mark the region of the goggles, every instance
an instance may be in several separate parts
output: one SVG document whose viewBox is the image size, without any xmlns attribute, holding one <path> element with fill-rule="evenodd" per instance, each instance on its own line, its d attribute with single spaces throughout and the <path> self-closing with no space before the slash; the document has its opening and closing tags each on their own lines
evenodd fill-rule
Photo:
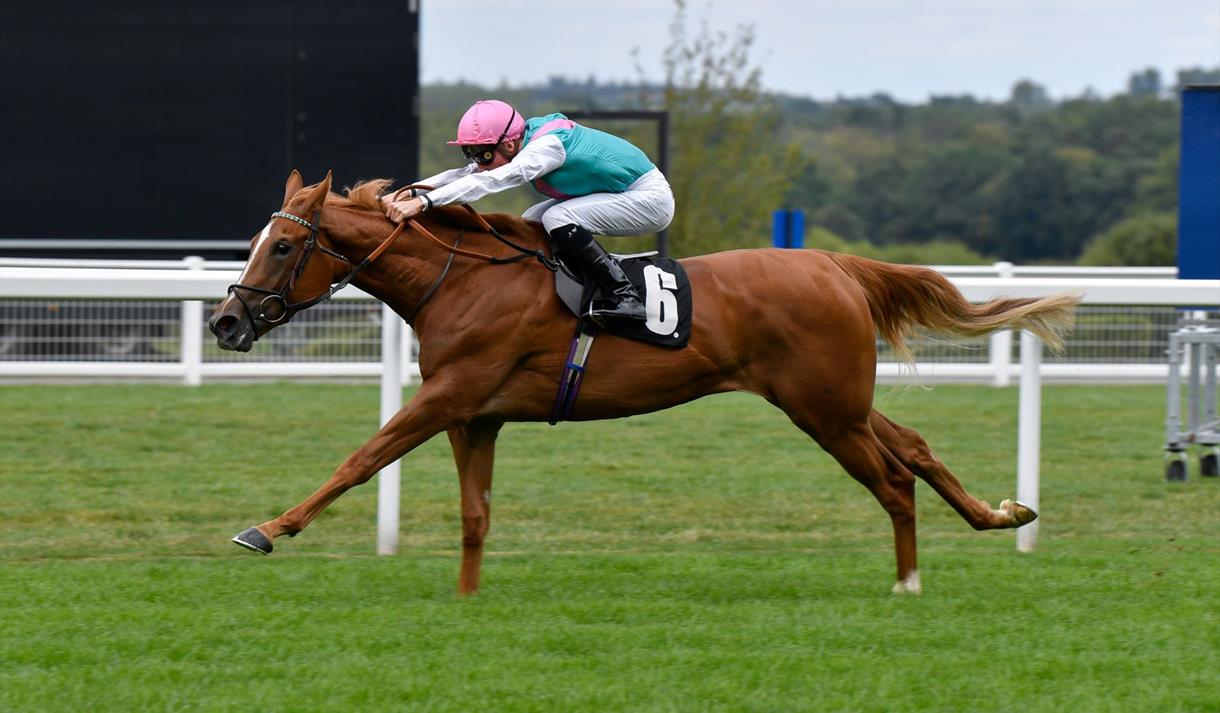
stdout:
<svg viewBox="0 0 1220 713">
<path fill-rule="evenodd" d="M 481 166 L 487 165 L 493 162 L 495 157 L 495 150 L 499 144 L 494 144 L 490 145 L 465 145 L 461 146 L 462 152 L 466 159 L 472 161 Z"/>
</svg>

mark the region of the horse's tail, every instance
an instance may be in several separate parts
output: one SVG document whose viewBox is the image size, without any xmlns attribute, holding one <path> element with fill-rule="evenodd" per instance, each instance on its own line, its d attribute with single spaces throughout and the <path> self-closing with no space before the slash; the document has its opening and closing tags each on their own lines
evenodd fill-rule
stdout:
<svg viewBox="0 0 1220 713">
<path fill-rule="evenodd" d="M 966 337 L 981 336 L 1002 328 L 1024 329 L 1034 332 L 1053 350 L 1061 350 L 1064 335 L 1073 325 L 1074 310 L 1081 298 L 1076 294 L 1061 294 L 1038 298 L 999 298 L 977 305 L 970 303 L 953 284 L 940 273 L 929 268 L 891 264 L 860 257 L 822 251 L 863 288 L 876 329 L 904 361 L 914 361 L 906 340 L 918 325 L 934 332 Z"/>
</svg>

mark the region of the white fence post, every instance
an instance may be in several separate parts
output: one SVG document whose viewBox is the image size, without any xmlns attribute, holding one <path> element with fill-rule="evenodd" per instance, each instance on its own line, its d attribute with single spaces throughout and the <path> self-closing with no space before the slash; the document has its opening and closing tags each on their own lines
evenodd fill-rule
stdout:
<svg viewBox="0 0 1220 713">
<path fill-rule="evenodd" d="M 1021 373 L 1019 389 L 1019 411 L 1017 499 L 1039 512 L 1040 441 L 1041 427 L 1041 382 L 1042 340 L 1030 331 L 1021 331 L 1020 352 Z M 1020 552 L 1031 552 L 1036 544 L 1039 522 L 1036 520 L 1016 530 L 1017 548 Z"/>
<path fill-rule="evenodd" d="M 402 407 L 402 378 L 401 374 L 403 321 L 393 310 L 382 304 L 382 337 L 381 342 L 382 358 L 380 402 L 380 423 L 384 426 Z M 391 555 L 397 552 L 399 533 L 400 487 L 400 462 L 396 460 L 381 470 L 378 477 L 377 536 L 377 555 Z"/>
<path fill-rule="evenodd" d="M 996 387 L 1008 387 L 1011 383 L 1010 366 L 1011 368 L 1012 330 L 1002 330 L 991 335 L 989 345 L 989 355 L 990 365 L 993 371 L 992 385 Z M 993 266 L 1000 278 L 1008 279 L 1014 277 L 1014 265 L 1009 262 L 997 262 Z"/>
<path fill-rule="evenodd" d="M 401 334 L 401 350 L 400 369 L 400 378 L 403 383 L 412 383 L 414 376 L 411 372 L 412 361 L 410 358 L 412 350 L 412 344 L 414 339 L 413 330 L 410 326 L 407 326 L 400 330 Z"/>
<path fill-rule="evenodd" d="M 202 361 L 203 315 L 204 303 L 200 300 L 184 300 L 181 304 L 180 356 L 183 369 L 183 383 L 187 386 L 199 386 L 202 382 Z M 189 256 L 182 259 L 188 270 L 203 270 L 205 260 L 198 256 Z"/>
</svg>

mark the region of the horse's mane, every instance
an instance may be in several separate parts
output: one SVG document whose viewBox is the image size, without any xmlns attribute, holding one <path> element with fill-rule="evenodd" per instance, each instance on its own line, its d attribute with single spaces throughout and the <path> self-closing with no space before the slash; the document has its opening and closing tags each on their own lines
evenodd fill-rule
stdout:
<svg viewBox="0 0 1220 713">
<path fill-rule="evenodd" d="M 330 193 L 327 197 L 328 204 L 380 212 L 382 208 L 380 198 L 393 183 L 393 179 L 377 178 L 359 182 L 355 185 L 344 189 L 346 196 Z M 490 225 L 503 234 L 523 239 L 535 238 L 538 245 L 545 244 L 545 234 L 541 223 L 525 220 L 519 216 L 503 213 L 481 214 Z M 443 206 L 432 209 L 425 214 L 428 221 L 440 223 L 452 227 L 483 231 L 483 226 L 470 212 L 460 206 Z"/>
</svg>

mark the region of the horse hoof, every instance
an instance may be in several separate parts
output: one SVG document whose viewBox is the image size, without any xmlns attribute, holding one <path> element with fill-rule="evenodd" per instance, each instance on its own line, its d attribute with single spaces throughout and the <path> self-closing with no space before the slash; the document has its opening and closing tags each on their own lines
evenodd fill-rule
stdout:
<svg viewBox="0 0 1220 713">
<path fill-rule="evenodd" d="M 912 570 L 905 579 L 899 581 L 892 587 L 892 593 L 896 595 L 911 595 L 918 596 L 922 594 L 922 589 L 919 575 L 917 570 Z"/>
<path fill-rule="evenodd" d="M 272 542 L 260 531 L 255 527 L 251 527 L 233 537 L 231 541 L 242 547 L 268 556 L 273 550 Z"/>
<path fill-rule="evenodd" d="M 1006 499 L 1001 504 L 1000 509 L 1006 512 L 1013 517 L 1015 523 L 1015 527 L 1020 527 L 1036 520 L 1039 514 L 1028 506 L 1023 503 Z"/>
</svg>

